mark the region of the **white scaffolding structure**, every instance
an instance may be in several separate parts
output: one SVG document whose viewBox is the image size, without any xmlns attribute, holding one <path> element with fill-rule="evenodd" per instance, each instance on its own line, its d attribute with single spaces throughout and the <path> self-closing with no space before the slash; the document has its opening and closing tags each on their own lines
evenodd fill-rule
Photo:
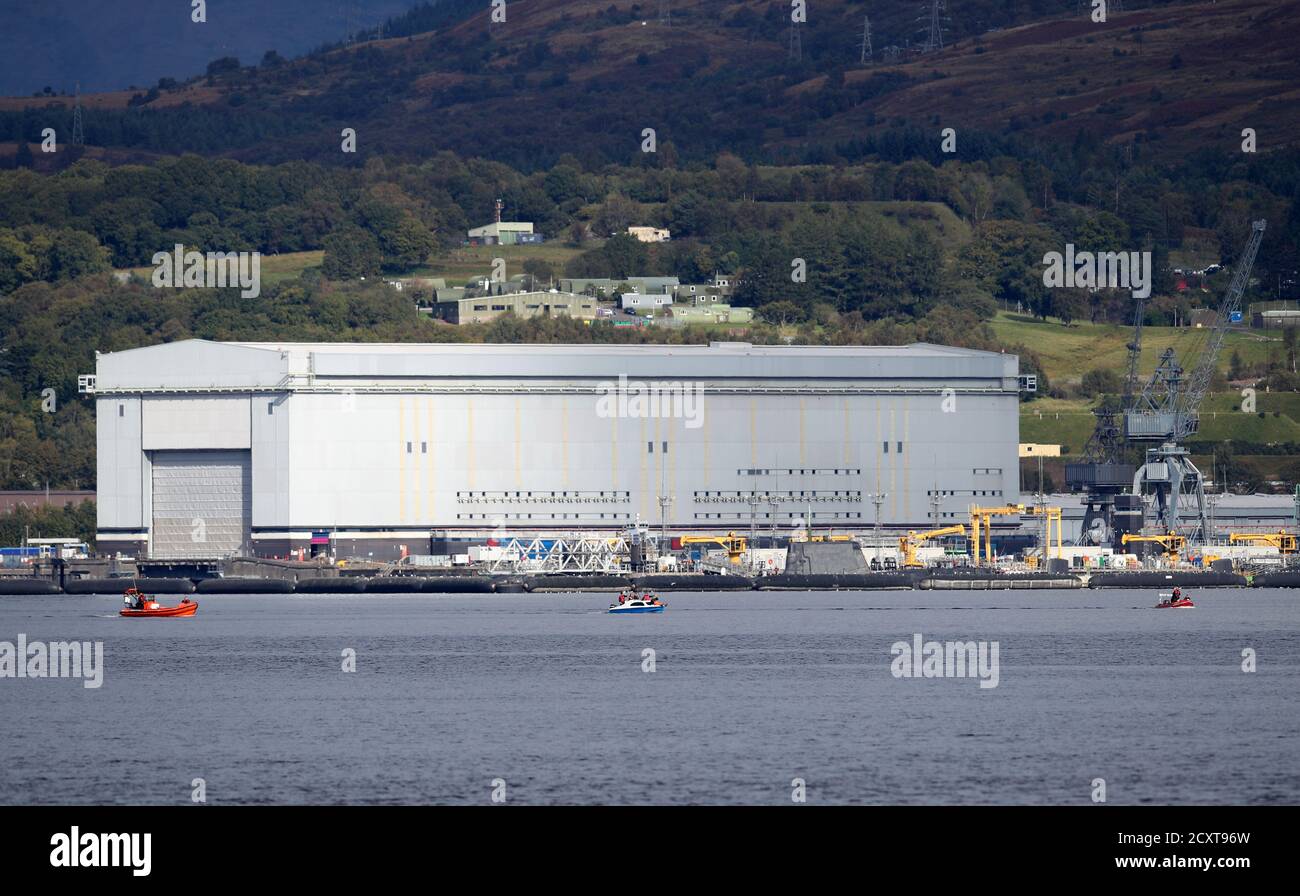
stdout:
<svg viewBox="0 0 1300 896">
<path fill-rule="evenodd" d="M 503 547 L 500 554 L 490 567 L 491 573 L 616 573 L 622 570 L 630 554 L 626 539 L 622 537 L 588 537 L 575 535 L 566 537 L 553 537 L 513 538 Z"/>
</svg>

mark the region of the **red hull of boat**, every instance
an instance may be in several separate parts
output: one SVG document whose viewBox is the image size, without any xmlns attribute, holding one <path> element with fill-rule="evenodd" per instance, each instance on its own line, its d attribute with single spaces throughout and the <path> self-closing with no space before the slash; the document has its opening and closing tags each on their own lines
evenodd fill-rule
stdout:
<svg viewBox="0 0 1300 896">
<path fill-rule="evenodd" d="M 148 610 L 122 609 L 119 614 L 124 617 L 189 617 L 194 615 L 198 607 L 197 602 L 184 599 L 181 604 L 171 607 L 160 607 L 156 609 Z"/>
</svg>

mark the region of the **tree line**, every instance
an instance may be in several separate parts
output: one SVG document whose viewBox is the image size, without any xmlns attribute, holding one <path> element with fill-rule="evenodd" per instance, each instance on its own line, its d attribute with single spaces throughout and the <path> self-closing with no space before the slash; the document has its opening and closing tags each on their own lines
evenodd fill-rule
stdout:
<svg viewBox="0 0 1300 896">
<path fill-rule="evenodd" d="M 1217 261 L 1231 265 L 1253 217 L 1266 216 L 1271 224 L 1257 262 L 1260 296 L 1294 282 L 1300 263 L 1300 156 L 1289 152 L 1229 165 L 1212 156 L 1169 163 L 1119 161 L 1113 150 L 1080 138 L 1049 167 L 1035 157 L 933 163 L 922 157 L 848 165 L 767 166 L 722 152 L 709 164 L 670 168 L 640 165 L 588 166 L 568 155 L 547 169 L 525 172 L 501 163 L 444 152 L 420 163 L 370 159 L 363 166 L 339 167 L 301 161 L 262 166 L 185 154 L 146 165 L 112 166 L 85 158 L 50 176 L 25 169 L 0 171 L 0 293 L 32 281 L 55 282 L 112 267 L 140 267 L 178 243 L 203 251 L 257 251 L 268 254 L 324 249 L 326 274 L 336 280 L 411 270 L 464 241 L 466 229 L 490 221 L 494 201 L 503 198 L 509 219 L 530 221 L 550 239 L 582 244 L 624 233 L 631 223 L 668 227 L 674 243 L 650 249 L 615 240 L 571 265 L 571 275 L 600 277 L 665 272 L 693 282 L 716 271 L 749 274 L 744 300 L 755 305 L 787 299 L 807 313 L 812 301 L 829 301 L 841 309 L 914 313 L 938 294 L 1006 303 L 1045 317 L 1124 321 L 1128 308 L 1119 300 L 1046 289 L 1040 281 L 1042 255 L 1069 242 L 1092 251 L 1151 251 L 1155 259 L 1157 296 L 1173 291 L 1170 255 L 1193 243 L 1217 248 Z M 810 262 L 806 289 L 796 289 L 787 269 L 796 257 Z M 966 226 L 958 233 L 943 225 L 936 208 L 943 205 Z M 1122 167 L 1124 201 L 1114 205 L 1114 163 Z"/>
</svg>

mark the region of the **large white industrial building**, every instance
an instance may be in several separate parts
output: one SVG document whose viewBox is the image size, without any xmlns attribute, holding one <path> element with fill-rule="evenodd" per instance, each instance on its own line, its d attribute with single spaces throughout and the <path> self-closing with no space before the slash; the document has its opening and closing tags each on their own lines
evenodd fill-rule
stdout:
<svg viewBox="0 0 1300 896">
<path fill-rule="evenodd" d="M 880 347 L 573 345 L 306 344 L 220 343 L 192 340 L 98 355 L 96 372 L 83 386 L 96 397 L 98 422 L 98 538 L 101 549 L 154 558 L 214 558 L 239 554 L 282 557 L 305 549 L 378 559 L 426 552 L 448 539 L 587 530 L 618 531 L 638 521 L 671 531 L 788 530 L 810 516 L 813 526 L 850 530 L 882 526 L 920 528 L 964 520 L 970 503 L 995 504 L 1018 498 L 1018 360 L 1016 356 L 927 345 Z"/>
</svg>

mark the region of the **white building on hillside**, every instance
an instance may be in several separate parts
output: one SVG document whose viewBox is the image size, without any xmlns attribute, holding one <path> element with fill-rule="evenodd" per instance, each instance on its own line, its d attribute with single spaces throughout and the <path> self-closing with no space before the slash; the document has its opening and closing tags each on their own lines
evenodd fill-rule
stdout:
<svg viewBox="0 0 1300 896">
<path fill-rule="evenodd" d="M 663 229 L 646 226 L 629 226 L 627 233 L 640 241 L 648 243 L 665 242 L 671 240 L 670 231 L 667 229 Z"/>
</svg>

